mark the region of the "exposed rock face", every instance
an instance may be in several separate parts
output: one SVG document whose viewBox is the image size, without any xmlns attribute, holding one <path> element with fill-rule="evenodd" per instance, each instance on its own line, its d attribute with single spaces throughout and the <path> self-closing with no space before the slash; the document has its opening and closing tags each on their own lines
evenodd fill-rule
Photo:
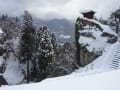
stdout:
<svg viewBox="0 0 120 90">
<path fill-rule="evenodd" d="M 84 32 L 80 32 L 79 35 L 82 36 L 95 39 L 95 38 L 92 33 L 93 32 L 87 32 L 89 33 Z"/>
<path fill-rule="evenodd" d="M 102 52 L 106 51 L 106 48 L 114 43 L 118 40 L 117 36 L 108 26 L 104 25 L 99 22 L 95 20 L 83 18 L 78 18 L 76 22 L 75 34 L 76 44 L 76 61 L 79 66 L 84 66 L 89 63 L 93 61 L 95 59 L 101 55 L 102 55 Z"/>
<path fill-rule="evenodd" d="M 100 56 L 101 52 L 100 54 L 96 54 L 93 52 L 89 52 L 86 47 L 87 46 L 81 46 L 80 51 L 80 57 L 81 55 L 80 60 L 81 66 L 84 66 L 91 62 L 99 56 Z"/>
<path fill-rule="evenodd" d="M 2 47 L 0 47 L 0 56 L 3 56 L 4 52 L 5 54 L 5 49 Z"/>
<path fill-rule="evenodd" d="M 107 42 L 111 44 L 115 43 L 118 39 L 117 36 L 113 35 L 115 34 L 106 33 L 108 32 L 103 32 L 101 36 L 103 37 L 107 37 L 108 38 Z"/>
</svg>

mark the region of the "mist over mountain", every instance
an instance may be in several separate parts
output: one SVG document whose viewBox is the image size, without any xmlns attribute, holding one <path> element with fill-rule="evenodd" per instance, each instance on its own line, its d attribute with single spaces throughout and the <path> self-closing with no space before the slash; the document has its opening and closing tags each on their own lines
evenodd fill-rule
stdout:
<svg viewBox="0 0 120 90">
<path fill-rule="evenodd" d="M 64 41 L 62 42 L 67 41 L 74 41 L 74 23 L 73 22 L 66 19 L 57 19 L 47 20 L 39 19 L 35 17 L 33 19 L 36 24 L 41 26 L 44 25 L 48 27 L 50 31 L 50 32 L 54 32 L 56 34 L 57 38 L 59 41 Z M 70 40 L 71 39 L 73 40 Z"/>
</svg>

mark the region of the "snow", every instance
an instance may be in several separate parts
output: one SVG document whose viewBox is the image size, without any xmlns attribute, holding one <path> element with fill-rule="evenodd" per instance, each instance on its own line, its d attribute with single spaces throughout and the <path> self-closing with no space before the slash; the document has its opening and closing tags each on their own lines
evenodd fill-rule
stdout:
<svg viewBox="0 0 120 90">
<path fill-rule="evenodd" d="M 103 73 L 97 74 L 86 76 L 82 77 L 84 76 L 77 76 L 71 75 L 67 77 L 62 77 L 47 79 L 39 83 L 26 85 L 9 86 L 5 86 L 0 88 L 0 90 L 120 90 L 120 84 L 119 86 L 120 81 L 120 77 L 119 79 L 120 74 L 120 70 L 116 70 L 116 71 L 105 72 Z"/>
<path fill-rule="evenodd" d="M 4 57 L 0 56 L 0 67 L 3 63 L 3 58 Z"/>
<path fill-rule="evenodd" d="M 0 26 L 0 34 L 4 32 L 2 30 Z"/>
<path fill-rule="evenodd" d="M 84 18 L 82 18 L 91 22 L 93 22 L 99 25 L 103 30 L 103 32 L 98 29 L 98 28 L 93 27 L 95 26 L 88 26 L 88 25 L 84 27 L 82 27 L 86 29 L 78 32 L 82 33 L 84 32 L 88 33 L 91 33 L 95 38 L 86 37 L 82 36 L 80 36 L 79 41 L 80 44 L 84 46 L 86 46 L 86 47 L 89 52 L 93 52 L 94 51 L 96 53 L 102 51 L 103 53 L 106 49 L 106 48 L 111 46 L 111 44 L 107 43 L 108 38 L 107 37 L 103 37 L 101 36 L 104 31 L 105 33 L 106 32 L 117 36 L 115 32 L 111 30 L 109 26 L 101 24 L 101 23 L 95 20 Z"/>
<path fill-rule="evenodd" d="M 118 52 L 119 52 L 120 43 L 118 40 L 115 44 L 111 44 L 107 43 L 107 39 L 108 39 L 107 37 L 103 37 L 100 35 L 104 32 L 106 32 L 117 36 L 115 32 L 110 29 L 109 26 L 101 24 L 101 23 L 95 20 L 84 18 L 83 19 L 93 22 L 97 24 L 101 27 L 103 28 L 103 32 L 98 29 L 97 29 L 94 27 L 87 26 L 83 28 L 89 28 L 82 31 L 78 31 L 81 33 L 85 32 L 89 33 L 93 33 L 92 34 L 95 38 L 96 39 L 89 37 L 90 38 L 81 36 L 80 35 L 79 42 L 82 45 L 88 45 L 85 47 L 89 50 L 87 51 L 98 53 L 96 52 L 102 51 L 102 55 L 91 63 L 84 67 L 79 69 L 80 70 L 77 70 L 73 73 L 79 73 L 84 72 L 84 74 L 87 70 L 87 73 L 92 74 L 100 72 L 109 71 L 107 70 L 111 70 L 114 68 L 111 68 L 113 63 L 114 63 L 113 60 L 115 59 L 115 55 L 116 56 L 120 57 L 120 56 Z M 115 66 L 118 68 L 120 68 L 120 61 L 118 60 L 117 60 L 119 67 Z"/>
<path fill-rule="evenodd" d="M 98 30 L 90 29 L 92 30 L 88 30 L 80 31 L 80 33 L 85 32 L 91 32 L 95 38 L 95 39 L 88 37 L 80 36 L 79 41 L 80 44 L 85 45 L 89 45 L 87 46 L 86 47 L 89 52 L 93 52 L 94 50 L 95 53 L 100 51 L 104 51 L 106 48 L 107 47 L 111 45 L 112 44 L 107 43 L 107 38 L 103 37 L 101 37 L 102 32 Z"/>
<path fill-rule="evenodd" d="M 11 86 L 5 86 L 0 88 L 0 90 L 28 90 L 26 89 L 33 90 L 120 90 L 120 84 L 119 86 L 120 80 L 120 67 L 116 70 L 111 69 L 111 65 L 112 61 L 114 58 L 114 56 L 118 50 L 119 46 L 120 48 L 120 43 L 119 41 L 117 42 L 106 49 L 106 50 L 101 56 L 91 63 L 83 68 L 81 68 L 72 73 L 72 74 L 55 78 L 51 78 L 41 81 L 43 82 L 31 84 L 27 85 L 28 84 L 23 85 Z"/>
<path fill-rule="evenodd" d="M 115 32 L 111 30 L 109 26 L 101 24 L 101 23 L 95 20 L 91 19 L 84 18 L 80 17 L 83 19 L 87 20 L 91 22 L 93 22 L 99 25 L 103 30 L 103 32 L 98 29 L 94 28 L 96 27 L 85 26 L 84 28 L 89 28 L 82 31 L 78 31 L 81 33 L 87 32 L 88 33 L 92 33 L 92 34 L 95 38 L 95 39 L 91 37 L 87 38 L 89 37 L 86 37 L 80 36 L 79 41 L 80 44 L 83 45 L 88 45 L 85 47 L 89 50 L 87 51 L 98 53 L 96 52 L 102 51 L 102 55 L 95 60 L 91 63 L 86 66 L 75 71 L 73 74 L 77 74 L 76 73 L 79 75 L 87 75 L 92 74 L 99 73 L 112 70 L 115 68 L 120 69 L 120 59 L 119 61 L 120 53 L 119 54 L 120 47 L 119 49 L 120 45 L 120 43 L 118 40 L 115 44 L 111 44 L 107 43 L 107 39 L 109 38 L 105 37 L 101 37 L 101 34 L 104 32 L 106 32 L 114 35 L 117 36 Z M 115 56 L 119 59 L 116 59 L 117 63 L 118 62 L 116 65 L 112 65 L 114 64 Z"/>
<path fill-rule="evenodd" d="M 107 33 L 118 35 L 112 30 L 111 29 L 108 25 L 104 25 L 98 21 L 94 20 L 95 19 L 90 19 L 83 17 L 84 18 L 80 17 L 81 18 L 84 20 L 86 20 L 97 24 L 102 28 L 104 32 L 109 32 Z"/>
<path fill-rule="evenodd" d="M 68 39 L 72 38 L 68 35 L 60 35 L 59 38 Z"/>
<path fill-rule="evenodd" d="M 111 44 L 107 43 L 107 38 L 101 37 L 101 32 L 99 31 L 94 31 L 93 34 L 95 38 L 96 36 L 96 39 L 84 37 L 82 36 L 80 36 L 79 42 L 84 45 L 88 45 L 87 44 L 89 45 L 85 47 L 91 52 L 94 51 L 95 53 L 100 51 L 104 51 L 104 50 L 107 46 L 111 46 L 109 45 Z"/>
<path fill-rule="evenodd" d="M 110 66 L 112 61 L 114 58 L 115 53 L 118 49 L 119 45 L 120 47 L 120 42 L 116 42 L 116 43 L 106 49 L 107 51 L 102 54 L 102 56 L 101 56 L 91 63 L 83 68 L 81 68 L 73 73 L 69 75 L 60 77 L 47 79 L 39 83 L 33 84 L 28 84 L 30 85 L 24 84 L 26 85 L 9 86 L 5 86 L 0 88 L 0 90 L 28 90 L 26 89 L 33 90 L 120 90 L 120 84 L 119 86 L 120 80 L 120 70 L 111 70 Z"/>
<path fill-rule="evenodd" d="M 113 60 L 114 60 L 114 56 L 119 53 L 116 52 L 120 50 L 118 49 L 120 46 L 120 42 L 119 41 L 117 42 L 110 47 L 107 47 L 105 52 L 99 57 L 91 63 L 84 67 L 77 70 L 72 74 L 74 74 L 79 73 L 77 74 L 81 75 L 81 73 L 85 73 L 86 75 L 91 74 L 99 73 L 107 71 L 113 70 L 113 68 L 111 68 Z M 119 65 L 120 66 L 120 62 L 119 61 Z M 119 67 L 118 68 L 119 70 L 120 68 L 120 67 Z"/>
<path fill-rule="evenodd" d="M 17 84 L 21 82 L 22 81 L 24 77 L 22 73 L 22 71 L 19 65 L 19 63 L 16 59 L 15 61 L 15 58 L 13 54 L 12 52 L 8 61 L 8 64 L 5 71 L 3 75 L 6 80 L 8 83 L 14 85 L 12 84 Z"/>
<path fill-rule="evenodd" d="M 21 67 L 19 63 L 19 62 L 16 57 L 18 53 L 19 38 L 14 38 L 10 40 L 5 41 L 7 42 L 5 43 L 10 43 L 11 44 L 12 42 L 13 46 L 14 47 L 10 47 L 15 49 L 13 49 L 14 51 L 9 52 L 9 55 L 6 61 L 5 62 L 6 68 L 4 73 L 3 74 L 4 77 L 8 83 L 8 84 L 13 85 L 21 83 L 24 77 L 23 73 L 22 72 L 23 64 Z M 0 60 L 1 65 L 3 62 L 2 63 L 3 59 L 3 55 L 2 57 L 1 55 Z"/>
</svg>

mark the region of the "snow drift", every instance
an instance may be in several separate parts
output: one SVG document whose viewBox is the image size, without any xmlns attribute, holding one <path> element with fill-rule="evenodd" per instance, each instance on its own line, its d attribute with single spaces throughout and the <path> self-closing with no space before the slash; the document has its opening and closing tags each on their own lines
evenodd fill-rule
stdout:
<svg viewBox="0 0 120 90">
<path fill-rule="evenodd" d="M 35 84 L 23 85 L 14 86 L 8 87 L 9 86 L 3 87 L 1 87 L 0 90 L 29 90 L 27 89 L 32 90 L 120 90 L 120 84 L 119 86 L 120 81 L 120 77 L 119 79 L 120 74 L 120 70 L 116 70 L 116 71 L 105 72 L 100 74 L 91 75 L 82 77 L 78 76 L 71 75 L 66 77 L 61 77 L 52 79 L 48 79 L 43 81 L 40 83 Z"/>
</svg>

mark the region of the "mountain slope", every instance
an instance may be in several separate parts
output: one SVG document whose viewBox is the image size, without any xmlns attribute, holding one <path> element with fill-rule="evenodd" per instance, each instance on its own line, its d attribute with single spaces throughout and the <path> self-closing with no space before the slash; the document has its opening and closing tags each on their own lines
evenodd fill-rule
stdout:
<svg viewBox="0 0 120 90">
<path fill-rule="evenodd" d="M 58 19 L 46 20 L 42 20 L 34 17 L 34 21 L 36 24 L 42 26 L 40 25 L 44 25 L 48 27 L 51 33 L 52 32 L 56 33 L 56 36 L 58 36 L 58 41 L 60 40 L 61 42 L 61 38 L 59 38 L 60 35 L 66 35 L 64 36 L 69 35 L 70 36 L 70 40 L 71 38 L 73 42 L 74 40 L 74 23 L 73 22 L 66 19 Z"/>
</svg>

